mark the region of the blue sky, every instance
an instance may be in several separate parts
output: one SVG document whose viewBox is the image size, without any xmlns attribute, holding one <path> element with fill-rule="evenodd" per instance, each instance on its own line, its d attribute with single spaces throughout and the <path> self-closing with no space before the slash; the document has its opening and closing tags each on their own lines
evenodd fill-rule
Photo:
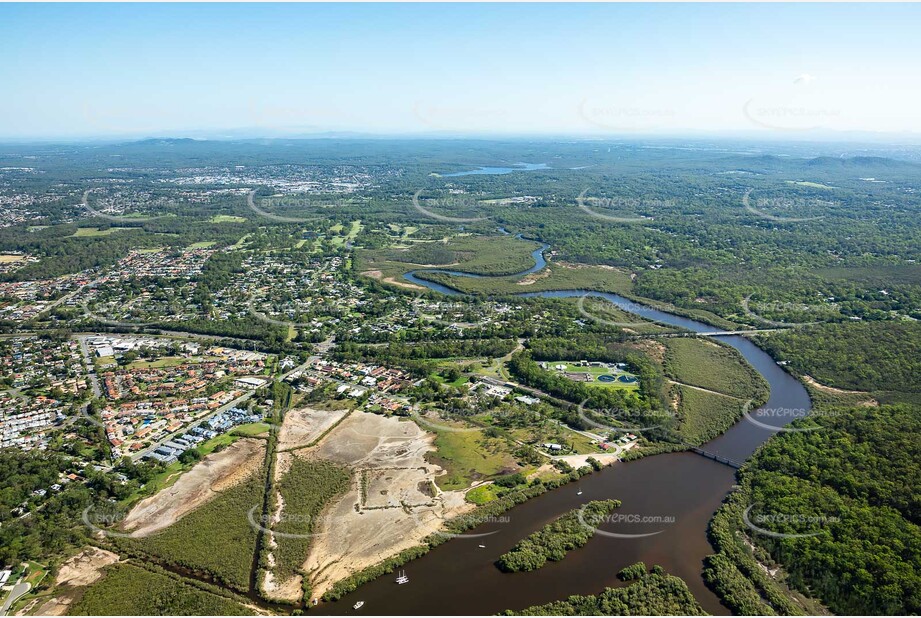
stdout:
<svg viewBox="0 0 921 618">
<path fill-rule="evenodd" d="M 783 135 L 813 130 L 921 132 L 921 5 L 534 4 L 492 5 L 283 4 L 41 5 L 3 4 L 0 13 L 0 138 L 142 135 L 240 129 L 269 134 L 346 130 L 385 133 L 461 132 L 610 134 L 739 131 Z"/>
</svg>

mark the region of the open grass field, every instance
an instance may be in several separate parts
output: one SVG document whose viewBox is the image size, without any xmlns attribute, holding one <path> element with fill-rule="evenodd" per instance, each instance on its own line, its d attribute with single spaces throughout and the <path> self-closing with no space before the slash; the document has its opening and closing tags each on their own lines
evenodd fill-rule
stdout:
<svg viewBox="0 0 921 618">
<path fill-rule="evenodd" d="M 633 288 L 629 272 L 601 266 L 575 266 L 566 264 L 552 263 L 539 272 L 523 277 L 505 276 L 485 278 L 460 277 L 437 273 L 418 273 L 418 277 L 440 283 L 469 294 L 493 295 L 514 294 L 557 290 L 578 289 L 619 293 L 627 293 Z M 533 265 L 533 261 L 529 261 L 519 272 Z M 452 267 L 451 270 L 466 270 Z M 634 317 L 628 321 L 637 321 Z"/>
<path fill-rule="evenodd" d="M 678 402 L 678 432 L 691 444 L 701 444 L 723 433 L 739 419 L 745 402 L 728 396 L 716 394 L 677 384 L 671 387 Z"/>
<path fill-rule="evenodd" d="M 201 249 L 205 249 L 213 247 L 217 243 L 214 241 L 202 241 L 200 242 L 196 242 L 186 248 L 190 250 Z"/>
<path fill-rule="evenodd" d="M 348 241 L 354 241 L 363 228 L 360 220 L 356 221 L 352 221 L 348 231 L 345 235 L 341 235 L 345 227 L 341 224 L 336 224 L 329 229 L 330 233 L 329 240 L 335 246 L 342 246 Z"/>
<path fill-rule="evenodd" d="M 131 228 L 113 227 L 102 229 L 90 227 L 79 227 L 71 237 L 99 237 L 106 236 L 121 230 L 129 229 Z"/>
<path fill-rule="evenodd" d="M 238 249 L 244 247 L 246 243 L 250 236 L 250 234 L 244 234 L 236 243 L 228 248 L 233 249 Z"/>
<path fill-rule="evenodd" d="M 765 380 L 744 359 L 736 350 L 700 338 L 675 338 L 665 340 L 666 351 L 664 367 L 667 375 L 678 382 L 714 391 L 746 400 L 753 399 L 757 402 L 766 399 L 769 389 Z"/>
<path fill-rule="evenodd" d="M 592 439 L 569 428 L 563 424 L 548 421 L 542 425 L 523 428 L 517 428 L 509 430 L 509 434 L 515 439 L 528 444 L 556 443 L 564 445 L 568 449 L 567 454 L 576 454 L 585 455 L 600 454 L 605 451 L 596 444 L 592 444 Z"/>
<path fill-rule="evenodd" d="M 406 226 L 395 223 L 388 223 L 387 225 L 388 231 L 400 240 L 405 240 L 417 231 L 418 231 L 420 227 L 407 225 Z"/>
<path fill-rule="evenodd" d="M 831 190 L 837 188 L 832 186 L 815 182 L 809 181 L 799 181 L 787 180 L 786 183 L 788 184 L 807 187 L 812 188 L 827 189 Z"/>
<path fill-rule="evenodd" d="M 114 356 L 103 356 L 101 357 L 96 357 L 93 362 L 97 371 L 102 369 L 107 366 L 116 364 L 116 360 Z"/>
<path fill-rule="evenodd" d="M 494 486 L 486 484 L 488 485 L 481 485 L 472 489 L 465 494 L 465 498 L 467 501 L 477 505 L 482 505 L 493 501 L 497 498 Z"/>
<path fill-rule="evenodd" d="M 38 563 L 33 561 L 28 561 L 28 573 L 24 579 L 24 582 L 31 584 L 33 589 L 46 577 L 49 571 L 48 567 L 43 566 Z"/>
<path fill-rule="evenodd" d="M 230 431 L 231 434 L 247 437 L 255 437 L 266 433 L 271 429 L 271 425 L 267 423 L 258 422 L 260 423 L 250 423 L 237 426 Z"/>
<path fill-rule="evenodd" d="M 537 242 L 519 240 L 509 236 L 488 237 L 456 236 L 445 242 L 423 243 L 417 244 L 408 249 L 395 249 L 367 250 L 359 253 L 359 271 L 381 270 L 385 277 L 398 277 L 421 266 L 450 266 L 450 269 L 468 273 L 497 276 L 514 274 L 532 267 L 534 263 L 531 253 L 540 246 Z"/>
<path fill-rule="evenodd" d="M 136 361 L 129 363 L 128 368 L 132 369 L 163 368 L 174 367 L 180 365 L 188 360 L 180 357 L 164 357 L 151 361 Z"/>
<path fill-rule="evenodd" d="M 436 482 L 441 489 L 447 491 L 469 487 L 473 482 L 504 474 L 522 471 L 512 454 L 512 448 L 504 438 L 488 438 L 482 430 L 475 431 L 436 431 L 435 452 L 427 454 L 426 459 L 445 469 L 445 474 L 436 478 Z M 447 424 L 442 420 L 438 424 Z M 459 423 L 457 428 L 464 428 Z"/>
<path fill-rule="evenodd" d="M 20 261 L 24 259 L 24 255 L 8 254 L 0 254 L 0 264 L 5 264 L 14 263 Z"/>
<path fill-rule="evenodd" d="M 214 215 L 210 220 L 211 223 L 242 223 L 248 220 L 244 217 L 240 216 L 226 215 Z"/>
<path fill-rule="evenodd" d="M 123 563 L 109 567 L 103 579 L 86 590 L 82 598 L 70 610 L 69 615 L 251 615 L 253 611 L 230 599 L 213 594 L 189 584 L 177 577 L 153 572 L 132 564 Z"/>
<path fill-rule="evenodd" d="M 214 499 L 183 517 L 162 531 L 146 538 L 118 539 L 117 543 L 155 557 L 167 563 L 186 568 L 206 575 L 235 590 L 248 591 L 250 574 L 257 537 L 257 529 L 249 523 L 247 513 L 256 506 L 255 517 L 260 517 L 264 493 L 264 472 L 260 469 L 247 480 L 222 492 Z"/>
</svg>

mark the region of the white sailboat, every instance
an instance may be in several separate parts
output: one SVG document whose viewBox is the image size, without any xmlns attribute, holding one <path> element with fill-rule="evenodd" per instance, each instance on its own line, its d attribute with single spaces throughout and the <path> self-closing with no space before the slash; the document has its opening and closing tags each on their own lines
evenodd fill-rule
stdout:
<svg viewBox="0 0 921 618">
<path fill-rule="evenodd" d="M 396 583 L 399 584 L 404 584 L 409 582 L 409 579 L 407 575 L 406 577 L 405 571 L 400 571 L 396 579 Z"/>
</svg>

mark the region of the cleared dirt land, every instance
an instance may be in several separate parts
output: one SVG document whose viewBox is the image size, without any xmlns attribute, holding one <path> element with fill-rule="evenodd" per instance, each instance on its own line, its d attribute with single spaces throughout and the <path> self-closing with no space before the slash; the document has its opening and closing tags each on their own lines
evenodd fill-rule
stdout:
<svg viewBox="0 0 921 618">
<path fill-rule="evenodd" d="M 175 484 L 140 502 L 130 511 L 122 526 L 134 537 L 144 537 L 167 527 L 183 516 L 205 504 L 219 493 L 246 479 L 263 464 L 265 449 L 265 441 L 256 439 L 240 439 L 221 451 L 208 456 L 179 478 Z"/>
<path fill-rule="evenodd" d="M 278 437 L 278 449 L 282 451 L 305 446 L 314 441 L 348 413 L 348 409 L 336 410 L 318 410 L 306 407 L 287 412 Z"/>
<path fill-rule="evenodd" d="M 433 449 L 434 436 L 425 432 L 413 422 L 356 411 L 338 426 L 314 449 L 297 452 L 299 456 L 327 459 L 356 469 L 350 490 L 329 506 L 323 519 L 323 527 L 310 550 L 303 569 L 311 574 L 313 596 L 319 597 L 336 581 L 417 544 L 425 537 L 439 529 L 444 520 L 473 508 L 459 491 L 439 492 L 434 484 L 434 478 L 443 472 L 441 468 L 425 461 L 425 454 Z"/>
<path fill-rule="evenodd" d="M 65 615 L 77 596 L 83 594 L 76 589 L 87 587 L 103 577 L 103 568 L 118 561 L 119 557 L 114 553 L 94 547 L 89 547 L 62 564 L 55 581 L 56 593 L 54 597 L 44 599 L 36 611 L 33 604 L 27 605 L 19 615 L 33 612 L 38 615 L 47 615 L 60 616 Z"/>
</svg>

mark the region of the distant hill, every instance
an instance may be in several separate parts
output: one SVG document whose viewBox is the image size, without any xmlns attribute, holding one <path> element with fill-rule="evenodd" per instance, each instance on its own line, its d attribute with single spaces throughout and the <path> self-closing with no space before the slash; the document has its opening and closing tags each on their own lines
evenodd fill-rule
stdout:
<svg viewBox="0 0 921 618">
<path fill-rule="evenodd" d="M 884 157 L 863 156 L 847 157 L 833 157 L 823 156 L 807 160 L 805 164 L 813 168 L 827 168 L 831 169 L 852 168 L 875 168 L 898 169 L 917 169 L 921 168 L 918 164 L 898 160 Z"/>
</svg>

